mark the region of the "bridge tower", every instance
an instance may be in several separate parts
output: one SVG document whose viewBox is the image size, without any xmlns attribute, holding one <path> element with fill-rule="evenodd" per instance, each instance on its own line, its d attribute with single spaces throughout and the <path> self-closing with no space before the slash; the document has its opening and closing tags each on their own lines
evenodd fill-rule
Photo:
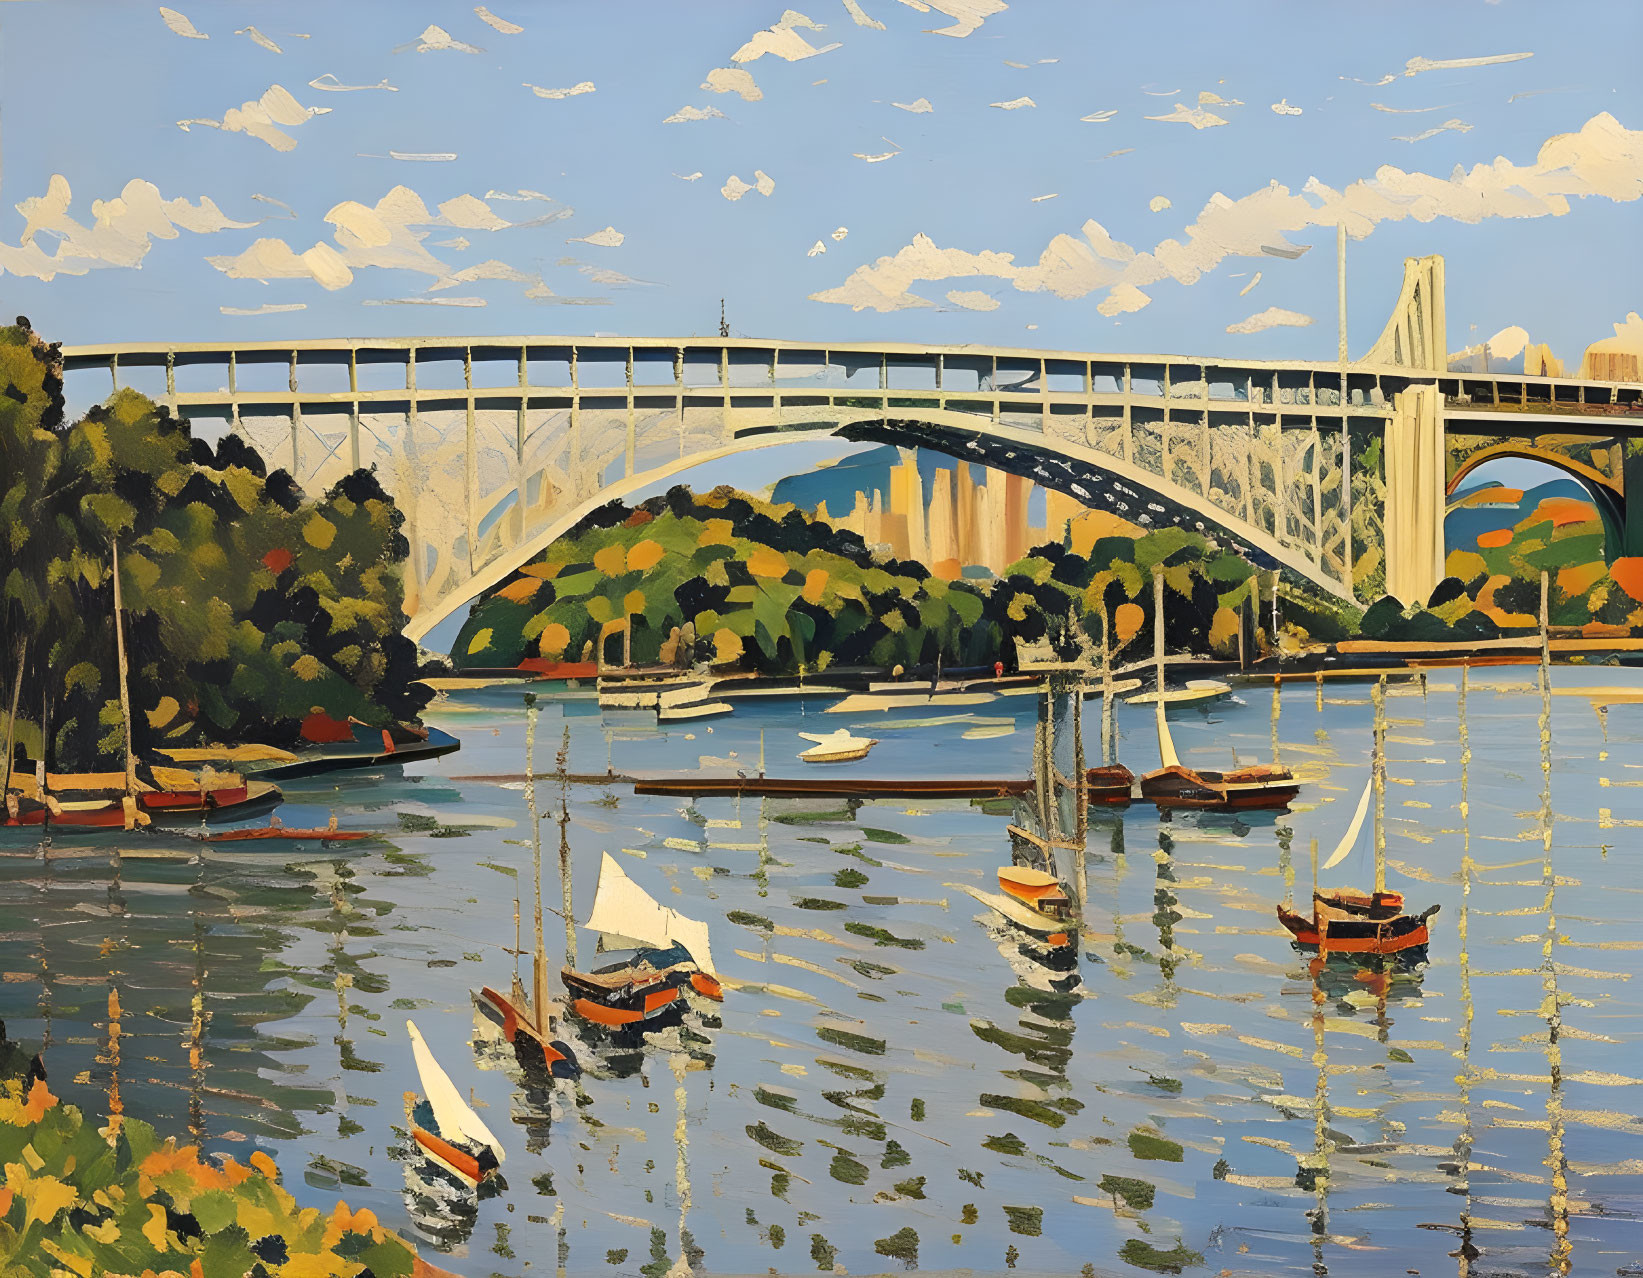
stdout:
<svg viewBox="0 0 1643 1278">
<path fill-rule="evenodd" d="M 1385 589 L 1405 605 L 1425 603 L 1444 574 L 1444 527 L 1445 430 L 1441 393 L 1436 385 L 1413 385 L 1395 394 L 1383 444 L 1385 495 L 1383 531 L 1386 557 Z M 1406 258 L 1400 295 L 1383 332 L 1360 363 L 1442 375 L 1448 371 L 1443 257 Z"/>
</svg>

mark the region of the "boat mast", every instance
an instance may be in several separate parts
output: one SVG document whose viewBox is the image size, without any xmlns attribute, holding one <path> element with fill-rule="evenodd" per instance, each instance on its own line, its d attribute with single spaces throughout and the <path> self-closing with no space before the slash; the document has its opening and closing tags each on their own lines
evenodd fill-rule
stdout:
<svg viewBox="0 0 1643 1278">
<path fill-rule="evenodd" d="M 541 880 L 541 843 L 540 820 L 536 799 L 534 759 L 534 744 L 537 718 L 536 695 L 526 692 L 524 699 L 526 714 L 526 796 L 532 836 L 535 908 L 534 912 L 535 940 L 531 1002 L 531 1016 L 537 1032 L 545 1032 L 546 981 Z"/>
<path fill-rule="evenodd" d="M 135 793 L 135 760 L 132 747 L 131 715 L 128 684 L 128 666 L 123 625 L 122 601 L 117 541 L 111 541 L 114 612 L 118 666 L 120 701 L 124 734 L 125 759 L 124 763 L 125 793 L 129 796 Z"/>
<path fill-rule="evenodd" d="M 9 794 L 13 767 L 13 758 L 15 742 L 15 732 L 24 667 L 26 661 L 27 641 L 25 637 L 19 645 L 18 662 L 9 712 L 5 748 L 4 773 L 4 783 L 0 787 L 0 798 Z"/>
<path fill-rule="evenodd" d="M 1375 869 L 1374 892 L 1384 892 L 1386 884 L 1385 796 L 1386 775 L 1385 748 L 1386 721 L 1385 712 L 1386 678 L 1383 674 L 1378 679 L 1371 695 L 1374 711 L 1372 775 L 1375 801 L 1374 842 Z"/>
<path fill-rule="evenodd" d="M 1161 565 L 1155 565 L 1153 571 L 1154 593 L 1154 620 L 1155 707 L 1160 746 L 1166 740 L 1165 704 L 1164 578 Z M 1166 767 L 1170 760 L 1165 760 Z"/>
</svg>

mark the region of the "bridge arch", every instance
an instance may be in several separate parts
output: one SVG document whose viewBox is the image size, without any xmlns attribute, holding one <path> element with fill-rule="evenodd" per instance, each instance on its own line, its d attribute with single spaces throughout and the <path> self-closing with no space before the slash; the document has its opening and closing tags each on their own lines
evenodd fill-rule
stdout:
<svg viewBox="0 0 1643 1278">
<path fill-rule="evenodd" d="M 723 441 L 604 485 L 557 510 L 551 520 L 433 601 L 424 599 L 407 622 L 405 634 L 418 641 L 446 619 L 539 555 L 598 506 L 660 486 L 694 468 L 749 451 L 830 435 L 847 440 L 928 448 L 963 460 L 1024 475 L 1041 486 L 1060 489 L 1091 505 L 1104 483 L 1111 482 L 1122 496 L 1143 502 L 1154 497 L 1189 515 L 1195 526 L 1229 540 L 1261 567 L 1282 567 L 1335 596 L 1350 600 L 1350 588 L 1274 534 L 1209 505 L 1200 493 L 1165 478 L 1143 464 L 1061 435 L 1033 431 L 958 411 L 921 405 L 895 418 L 878 409 L 812 408 L 773 414 L 769 409 L 732 409 L 727 415 Z"/>
<path fill-rule="evenodd" d="M 1468 456 L 1456 469 L 1445 485 L 1445 497 L 1452 497 L 1465 478 L 1487 462 L 1509 458 L 1533 461 L 1563 473 L 1576 481 L 1593 501 L 1603 528 L 1605 561 L 1612 562 L 1623 553 L 1626 522 L 1626 499 L 1623 489 L 1609 476 L 1578 458 L 1530 443 L 1513 441 L 1487 447 Z"/>
</svg>

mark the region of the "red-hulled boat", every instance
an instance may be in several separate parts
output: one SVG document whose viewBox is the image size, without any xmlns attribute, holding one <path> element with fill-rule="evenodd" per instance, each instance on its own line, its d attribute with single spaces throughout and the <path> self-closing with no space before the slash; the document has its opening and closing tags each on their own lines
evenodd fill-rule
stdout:
<svg viewBox="0 0 1643 1278">
<path fill-rule="evenodd" d="M 1133 772 L 1121 764 L 1111 764 L 1086 769 L 1086 801 L 1092 805 L 1107 805 L 1114 806 L 1127 804 L 1131 801 L 1135 779 Z"/>
</svg>

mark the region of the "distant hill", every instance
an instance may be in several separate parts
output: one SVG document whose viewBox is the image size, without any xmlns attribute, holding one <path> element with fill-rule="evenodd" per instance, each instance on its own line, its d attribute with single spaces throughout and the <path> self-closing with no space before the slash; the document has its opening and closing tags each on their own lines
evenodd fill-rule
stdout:
<svg viewBox="0 0 1643 1278">
<path fill-rule="evenodd" d="M 1463 503 L 1452 509 L 1445 521 L 1446 551 L 1478 549 L 1478 537 L 1513 529 L 1532 516 L 1547 502 L 1555 503 L 1548 511 L 1559 525 L 1569 522 L 1595 521 L 1598 517 L 1596 508 L 1581 485 L 1573 479 L 1559 478 L 1526 490 L 1509 488 L 1492 481 L 1460 490 L 1451 500 L 1451 504 Z"/>
</svg>

